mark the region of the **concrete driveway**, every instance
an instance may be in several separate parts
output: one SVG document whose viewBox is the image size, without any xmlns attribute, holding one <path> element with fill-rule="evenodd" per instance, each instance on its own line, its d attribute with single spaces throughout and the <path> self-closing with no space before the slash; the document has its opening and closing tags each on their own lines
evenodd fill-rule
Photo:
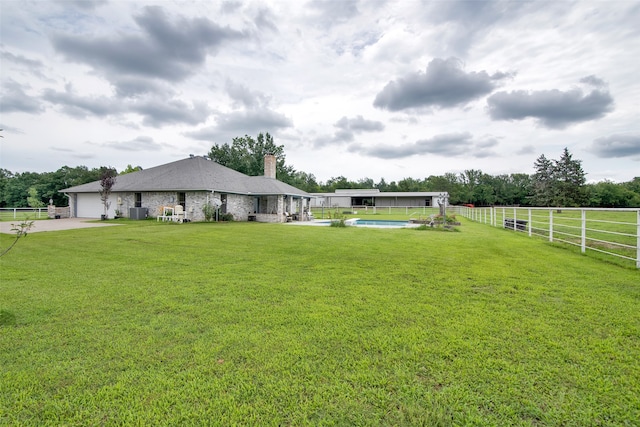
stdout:
<svg viewBox="0 0 640 427">
<path fill-rule="evenodd" d="M 120 225 L 109 221 L 100 221 L 95 219 L 81 218 L 66 218 L 63 219 L 35 220 L 33 225 L 29 231 L 29 233 L 40 232 L 66 230 L 73 229 L 112 226 Z M 0 233 L 11 234 L 16 233 L 10 229 L 13 228 L 13 224 L 19 224 L 22 220 L 4 221 L 0 222 Z"/>
</svg>

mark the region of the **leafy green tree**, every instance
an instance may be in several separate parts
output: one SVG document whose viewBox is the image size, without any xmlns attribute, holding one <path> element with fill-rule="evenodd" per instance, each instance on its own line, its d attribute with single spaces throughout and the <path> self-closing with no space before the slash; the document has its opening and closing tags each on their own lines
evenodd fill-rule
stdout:
<svg viewBox="0 0 640 427">
<path fill-rule="evenodd" d="M 449 195 L 449 203 L 455 205 L 465 203 L 464 196 L 465 192 L 463 186 L 458 177 L 455 173 L 446 173 L 441 176 L 436 176 L 432 175 L 425 179 L 424 182 L 423 191 L 438 192 L 447 192 Z"/>
<path fill-rule="evenodd" d="M 395 191 L 408 192 L 414 192 L 421 191 L 422 186 L 419 180 L 412 178 L 406 178 L 399 180 L 397 185 L 398 189 Z"/>
<path fill-rule="evenodd" d="M 587 190 L 589 202 L 589 206 L 594 207 L 619 208 L 640 207 L 640 194 L 637 194 L 626 186 L 627 183 L 616 183 L 606 180 L 604 181 L 587 185 Z"/>
<path fill-rule="evenodd" d="M 343 176 L 337 177 L 331 177 L 323 187 L 323 192 L 335 192 L 336 189 L 346 189 L 353 188 L 353 184 L 347 178 Z"/>
<path fill-rule="evenodd" d="M 379 182 L 376 185 L 375 183 L 373 188 L 377 188 L 380 192 L 389 192 L 398 191 L 398 187 L 396 182 L 394 181 L 389 182 L 391 183 L 387 183 L 385 179 L 381 178 Z"/>
<path fill-rule="evenodd" d="M 485 173 L 481 173 L 478 178 L 477 185 L 473 194 L 473 204 L 481 206 L 490 206 L 496 204 L 497 199 L 496 190 L 494 187 L 496 183 L 494 177 L 490 175 Z"/>
<path fill-rule="evenodd" d="M 270 154 L 276 156 L 276 174 L 278 179 L 284 182 L 290 183 L 294 178 L 295 174 L 295 170 L 291 167 L 285 164 L 284 146 L 275 144 L 272 136 L 268 133 L 260 133 L 255 140 L 250 136 L 239 137 L 233 138 L 232 144 L 213 145 L 208 154 L 210 159 L 220 164 L 250 176 L 259 176 L 264 174 L 264 159 L 265 155 Z"/>
<path fill-rule="evenodd" d="M 368 178 L 363 178 L 358 180 L 357 183 L 357 187 L 355 188 L 364 189 L 374 189 L 375 185 L 373 179 L 366 177 Z"/>
<path fill-rule="evenodd" d="M 30 207 L 35 208 L 41 208 L 45 206 L 45 204 L 41 199 L 38 193 L 37 187 L 33 186 L 35 187 L 30 187 L 28 190 L 28 194 L 27 201 Z"/>
<path fill-rule="evenodd" d="M 485 188 L 479 188 L 483 183 L 483 177 L 484 173 L 480 170 L 466 170 L 459 175 L 459 180 L 462 184 L 463 190 L 463 202 L 477 204 L 485 204 L 489 201 L 484 199 L 489 199 L 489 191 Z"/>
<path fill-rule="evenodd" d="M 318 184 L 314 175 L 299 171 L 296 171 L 291 178 L 287 183 L 295 187 L 307 192 L 312 193 L 322 192 L 320 185 Z"/>
<path fill-rule="evenodd" d="M 130 164 L 128 164 L 126 168 L 118 174 L 122 175 L 126 174 L 143 170 L 144 169 L 140 166 L 136 166 L 134 167 Z"/>
<path fill-rule="evenodd" d="M 630 207 L 640 207 L 640 177 L 634 177 L 633 180 L 623 184 L 628 190 L 632 191 L 635 195 L 634 201 L 631 203 Z"/>
<path fill-rule="evenodd" d="M 375 188 L 382 192 L 387 191 L 387 189 L 389 185 L 383 177 L 382 177 L 378 183 L 374 184 L 373 188 Z"/>
<path fill-rule="evenodd" d="M 7 180 L 4 190 L 3 199 L 0 204 L 11 207 L 29 207 L 28 200 L 29 193 L 28 192 L 30 187 L 39 186 L 40 180 L 40 174 L 29 172 L 24 172 L 15 174 Z"/>
<path fill-rule="evenodd" d="M 515 173 L 509 175 L 507 188 L 504 196 L 507 200 L 506 204 L 513 205 L 528 205 L 530 201 L 530 197 L 529 196 L 532 183 L 531 176 L 525 173 Z"/>
<path fill-rule="evenodd" d="M 7 207 L 6 200 L 6 196 L 7 186 L 11 179 L 12 179 L 13 175 L 10 171 L 6 169 L 0 168 L 0 207 Z"/>
</svg>

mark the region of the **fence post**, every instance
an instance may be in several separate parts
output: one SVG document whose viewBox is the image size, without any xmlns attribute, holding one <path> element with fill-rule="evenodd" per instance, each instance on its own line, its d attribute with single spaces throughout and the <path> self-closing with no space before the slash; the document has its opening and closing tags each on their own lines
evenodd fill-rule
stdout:
<svg viewBox="0 0 640 427">
<path fill-rule="evenodd" d="M 16 214 L 17 216 L 17 209 L 15 208 L 12 210 L 14 211 L 13 214 L 13 219 L 16 219 L 17 218 Z"/>
<path fill-rule="evenodd" d="M 532 211 L 530 207 L 528 210 L 528 236 L 531 237 L 532 235 Z"/>
<path fill-rule="evenodd" d="M 636 266 L 639 270 L 640 268 L 640 210 L 638 210 L 637 213 L 637 223 L 636 242 Z"/>
<path fill-rule="evenodd" d="M 506 211 L 504 207 L 502 209 L 502 219 L 503 225 L 502 225 L 504 228 L 505 213 Z"/>
<path fill-rule="evenodd" d="M 581 252 L 584 253 L 586 252 L 586 211 L 583 209 L 581 209 Z"/>
<path fill-rule="evenodd" d="M 513 230 L 516 231 L 517 229 L 517 214 L 515 206 L 513 209 Z"/>
<path fill-rule="evenodd" d="M 549 212 L 549 241 L 552 242 L 553 242 L 553 209 L 550 209 Z"/>
</svg>

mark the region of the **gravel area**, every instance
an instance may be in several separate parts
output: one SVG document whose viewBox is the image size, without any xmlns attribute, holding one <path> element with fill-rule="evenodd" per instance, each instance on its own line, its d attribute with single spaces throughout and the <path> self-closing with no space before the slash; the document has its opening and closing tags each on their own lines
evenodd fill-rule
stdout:
<svg viewBox="0 0 640 427">
<path fill-rule="evenodd" d="M 29 231 L 29 233 L 40 232 L 65 230 L 82 228 L 86 228 L 110 226 L 115 226 L 120 225 L 107 221 L 100 221 L 95 219 L 81 218 L 67 218 L 63 219 L 35 220 L 33 225 Z M 17 224 L 21 222 L 20 220 L 15 220 L 11 221 L 4 221 L 0 222 L 0 233 L 11 234 L 15 233 L 10 229 L 14 226 L 11 224 Z"/>
</svg>

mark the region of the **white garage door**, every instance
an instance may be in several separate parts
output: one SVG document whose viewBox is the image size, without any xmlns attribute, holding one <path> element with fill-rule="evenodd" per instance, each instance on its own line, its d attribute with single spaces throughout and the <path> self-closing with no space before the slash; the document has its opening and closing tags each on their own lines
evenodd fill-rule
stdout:
<svg viewBox="0 0 640 427">
<path fill-rule="evenodd" d="M 77 217 L 82 218 L 100 218 L 103 213 L 104 209 L 102 203 L 98 194 L 88 194 L 78 193 L 77 202 Z"/>
</svg>

